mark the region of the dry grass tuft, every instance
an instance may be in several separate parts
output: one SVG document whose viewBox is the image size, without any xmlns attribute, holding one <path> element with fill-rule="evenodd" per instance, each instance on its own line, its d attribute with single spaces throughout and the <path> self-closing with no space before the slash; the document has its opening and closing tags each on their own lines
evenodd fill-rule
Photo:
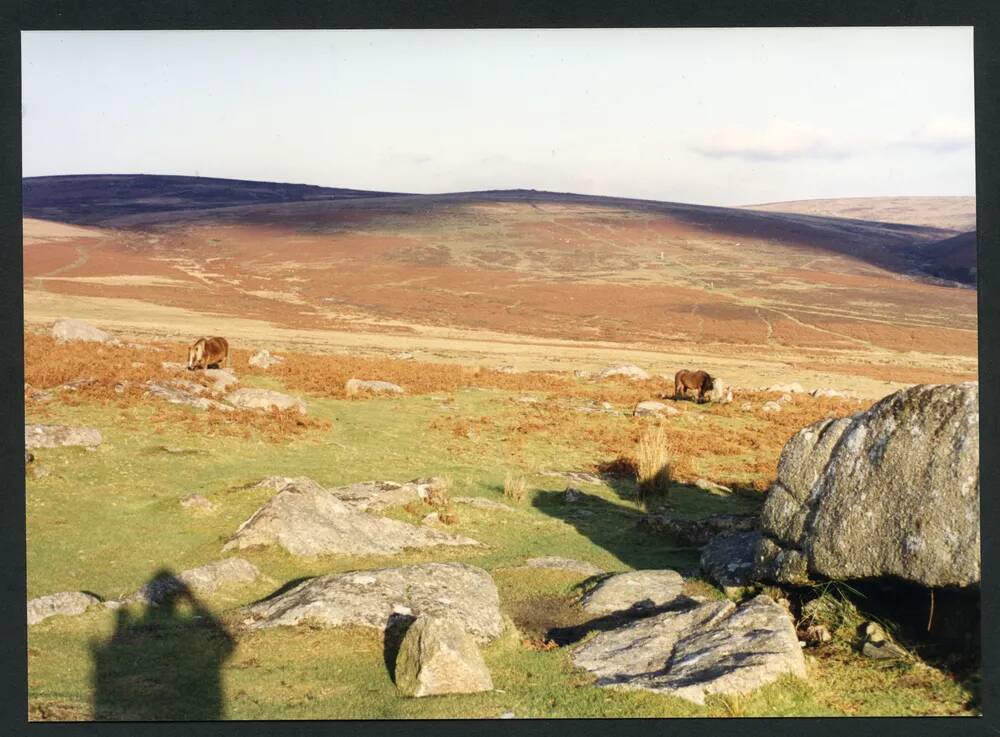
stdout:
<svg viewBox="0 0 1000 737">
<path fill-rule="evenodd" d="M 440 477 L 437 483 L 431 486 L 424 501 L 428 505 L 440 509 L 447 509 L 451 503 L 449 495 L 450 489 L 452 485 L 450 477 Z"/>
<path fill-rule="evenodd" d="M 671 458 L 666 430 L 662 424 L 657 424 L 652 428 L 645 430 L 640 436 L 636 452 L 636 476 L 639 499 L 646 506 L 656 494 L 666 496 L 672 483 L 671 468 Z"/>
<path fill-rule="evenodd" d="M 526 480 L 523 474 L 515 472 L 508 472 L 505 477 L 503 489 L 503 494 L 506 499 L 515 503 L 520 503 L 524 500 L 526 492 Z"/>
</svg>

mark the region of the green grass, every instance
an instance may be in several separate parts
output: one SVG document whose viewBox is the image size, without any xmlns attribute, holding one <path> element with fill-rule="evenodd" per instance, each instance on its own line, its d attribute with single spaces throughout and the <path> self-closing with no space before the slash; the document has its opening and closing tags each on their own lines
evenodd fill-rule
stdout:
<svg viewBox="0 0 1000 737">
<path fill-rule="evenodd" d="M 106 441 L 96 452 L 68 448 L 36 451 L 37 463 L 52 470 L 50 477 L 27 480 L 28 597 L 82 589 L 109 599 L 134 591 L 162 568 L 178 571 L 219 559 L 224 541 L 272 492 L 247 487 L 267 475 L 309 476 L 327 486 L 372 479 L 406 480 L 434 474 L 451 478 L 450 496 L 480 496 L 503 502 L 503 477 L 512 469 L 526 474 L 526 497 L 511 513 L 453 505 L 459 521 L 448 529 L 486 543 L 487 548 L 413 551 L 389 558 L 331 556 L 302 560 L 275 548 L 241 553 L 265 574 L 255 584 L 224 589 L 204 600 L 205 612 L 183 611 L 173 618 L 137 605 L 116 611 L 97 608 L 80 617 L 55 617 L 29 629 L 29 704 L 31 719 L 87 719 L 108 714 L 95 700 L 95 680 L 112 684 L 129 699 L 113 703 L 111 716 L 119 718 L 206 718 L 200 697 L 170 673 L 198 674 L 207 654 L 232 646 L 221 667 L 219 717 L 246 719 L 495 717 L 510 710 L 518 717 L 708 716 L 968 713 L 969 691 L 943 674 L 918 663 L 887 667 L 862 659 L 843 647 L 827 646 L 810 662 L 810 680 L 785 679 L 740 699 L 710 698 L 704 708 L 660 694 L 597 688 L 587 674 L 572 667 L 567 648 L 537 649 L 525 643 L 544 635 L 546 627 L 577 623 L 581 614 L 573 605 L 585 576 L 519 566 L 528 557 L 551 554 L 584 560 L 610 571 L 670 567 L 696 577 L 698 551 L 636 529 L 640 515 L 632 481 L 582 486 L 586 497 L 574 505 L 563 502 L 564 479 L 539 475 L 540 470 L 578 470 L 602 459 L 595 448 L 546 431 L 513 440 L 507 432 L 511 395 L 499 391 L 465 390 L 453 394 L 454 405 L 446 409 L 430 396 L 350 401 L 309 398 L 310 415 L 331 421 L 330 430 L 311 430 L 294 441 L 278 444 L 192 432 L 177 426 L 149 424 L 154 406 L 50 405 L 44 421 L 99 427 Z M 497 583 L 508 626 L 505 636 L 483 648 L 497 690 L 486 694 L 410 699 L 399 696 L 386 665 L 381 634 L 368 630 L 301 627 L 249 632 L 239 629 L 237 609 L 299 578 L 331 572 L 432 560 L 464 561 L 488 569 Z M 759 501 L 677 485 L 669 494 L 674 513 L 689 516 L 752 510 Z M 490 418 L 473 439 L 457 436 L 436 418 Z M 216 510 L 204 514 L 180 507 L 179 500 L 194 491 L 213 501 Z M 416 522 L 421 514 L 396 508 L 390 515 Z M 164 446 L 187 449 L 183 454 L 165 452 Z M 631 422 L 630 418 L 609 416 L 608 422 Z M 217 619 L 225 629 L 206 626 Z"/>
</svg>

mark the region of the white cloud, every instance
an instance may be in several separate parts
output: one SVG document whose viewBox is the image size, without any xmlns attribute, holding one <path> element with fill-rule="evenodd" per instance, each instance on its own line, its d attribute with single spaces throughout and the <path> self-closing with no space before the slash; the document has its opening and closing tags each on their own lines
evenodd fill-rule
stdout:
<svg viewBox="0 0 1000 737">
<path fill-rule="evenodd" d="M 764 128 L 753 129 L 729 128 L 718 130 L 707 135 L 692 148 L 697 152 L 710 158 L 738 158 L 754 160 L 783 160 L 801 158 L 843 158 L 854 153 L 854 148 L 846 141 L 835 134 L 832 130 L 798 122 L 774 119 Z"/>
<path fill-rule="evenodd" d="M 907 139 L 900 141 L 900 145 L 922 148 L 942 152 L 947 152 L 974 146 L 974 125 L 971 121 L 954 118 L 940 117 L 932 119 L 916 130 Z"/>
</svg>

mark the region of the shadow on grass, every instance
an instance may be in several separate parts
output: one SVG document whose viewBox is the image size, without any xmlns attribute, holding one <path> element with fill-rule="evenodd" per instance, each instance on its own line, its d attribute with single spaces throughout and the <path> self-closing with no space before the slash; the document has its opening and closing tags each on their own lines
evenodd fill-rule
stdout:
<svg viewBox="0 0 1000 737">
<path fill-rule="evenodd" d="M 250 606 L 266 602 L 284 594 L 303 583 L 312 579 L 315 576 L 302 576 L 288 581 L 274 591 L 259 599 L 251 602 Z"/>
<path fill-rule="evenodd" d="M 565 502 L 563 492 L 542 491 L 536 493 L 532 501 L 533 506 L 544 513 L 572 525 L 579 533 L 612 554 L 627 566 L 636 569 L 651 569 L 672 568 L 681 572 L 697 571 L 699 558 L 697 549 L 682 547 L 664 536 L 651 534 L 638 525 L 644 513 L 631 507 L 614 503 L 596 495 L 584 493 L 577 502 Z"/>
<path fill-rule="evenodd" d="M 384 635 L 383 650 L 384 661 L 391 680 L 395 685 L 395 668 L 400 647 L 405 636 L 410 627 L 416 620 L 415 616 L 393 612 L 388 620 Z"/>
<path fill-rule="evenodd" d="M 132 615 L 132 607 L 124 606 L 117 611 L 116 629 L 108 641 L 91 645 L 93 660 L 93 714 L 97 721 L 207 721 L 225 718 L 225 711 L 221 683 L 221 666 L 234 650 L 234 641 L 218 620 L 203 606 L 186 585 L 176 579 L 170 571 L 162 570 L 149 581 L 150 587 L 168 590 L 158 606 L 147 606 L 142 614 Z"/>
</svg>

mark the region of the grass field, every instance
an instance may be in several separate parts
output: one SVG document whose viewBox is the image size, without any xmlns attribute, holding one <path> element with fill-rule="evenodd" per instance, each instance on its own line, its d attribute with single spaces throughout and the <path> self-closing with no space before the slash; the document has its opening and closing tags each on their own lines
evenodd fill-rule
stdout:
<svg viewBox="0 0 1000 737">
<path fill-rule="evenodd" d="M 598 688 L 569 662 L 568 650 L 546 639 L 548 629 L 585 620 L 573 603 L 586 583 L 583 575 L 520 567 L 529 556 L 556 555 L 587 561 L 610 571 L 673 567 L 684 575 L 692 592 L 722 596 L 698 575 L 698 551 L 639 528 L 634 476 L 610 476 L 601 484 L 577 484 L 586 494 L 577 505 L 561 501 L 566 479 L 543 473 L 632 467 L 641 434 L 660 421 L 630 416 L 635 402 L 668 392 L 667 382 L 590 381 L 568 372 L 505 374 L 457 363 L 427 363 L 372 357 L 291 354 L 283 366 L 267 371 L 246 367 L 246 350 L 234 353 L 241 384 L 288 391 L 308 401 L 308 421 L 280 414 L 208 413 L 142 397 L 138 382 L 164 375 L 159 362 L 184 355 L 179 343 L 104 349 L 98 362 L 84 349 L 30 333 L 25 337 L 26 381 L 37 391 L 85 377 L 94 382 L 42 402 L 28 391 L 27 421 L 98 427 L 105 437 L 99 449 L 61 448 L 35 451 L 36 462 L 52 474 L 27 477 L 28 597 L 84 589 L 108 599 L 133 592 L 161 569 L 178 571 L 220 559 L 223 542 L 273 492 L 248 487 L 267 475 L 309 476 L 327 487 L 376 478 L 400 481 L 434 475 L 450 478 L 449 496 L 479 496 L 513 505 L 511 513 L 452 504 L 449 530 L 482 541 L 487 547 L 413 551 L 385 558 L 333 556 L 302 560 L 274 548 L 243 552 L 265 575 L 255 584 L 226 588 L 203 600 L 203 610 L 183 610 L 170 617 L 134 604 L 117 611 L 96 608 L 79 617 L 55 617 L 29 629 L 29 716 L 34 720 L 202 718 L 198 699 L 175 674 L 198 673 L 208 652 L 228 653 L 217 668 L 222 700 L 218 716 L 236 719 L 381 718 L 567 717 L 972 714 L 976 708 L 974 686 L 918 659 L 887 665 L 861 658 L 844 640 L 808 650 L 809 680 L 783 679 L 745 698 L 710 697 L 704 707 L 657 694 Z M 300 627 L 248 632 L 241 629 L 238 608 L 305 576 L 434 560 L 464 561 L 490 571 L 499 589 L 507 633 L 483 649 L 496 689 L 486 694 L 406 700 L 393 685 L 381 635 L 367 630 Z M 760 412 L 765 394 L 739 390 L 732 405 L 681 403 L 682 415 L 662 421 L 675 479 L 667 497 L 672 513 L 691 517 L 758 509 L 784 441 L 797 429 L 821 417 L 846 415 L 869 403 L 798 396 L 778 415 Z M 128 666 L 110 680 L 124 695 L 108 707 L 95 694 L 95 663 L 121 622 L 133 622 L 116 642 Z M 390 399 L 346 398 L 342 382 L 351 376 L 401 382 L 408 395 Z M 508 474 L 525 476 L 525 498 L 518 504 L 503 497 Z M 386 513 L 416 524 L 431 508 L 412 504 Z M 214 503 L 211 513 L 181 507 L 179 500 L 195 492 Z M 734 487 L 733 494 L 711 493 L 690 484 L 701 476 Z M 580 412 L 608 402 L 611 412 Z"/>
</svg>

